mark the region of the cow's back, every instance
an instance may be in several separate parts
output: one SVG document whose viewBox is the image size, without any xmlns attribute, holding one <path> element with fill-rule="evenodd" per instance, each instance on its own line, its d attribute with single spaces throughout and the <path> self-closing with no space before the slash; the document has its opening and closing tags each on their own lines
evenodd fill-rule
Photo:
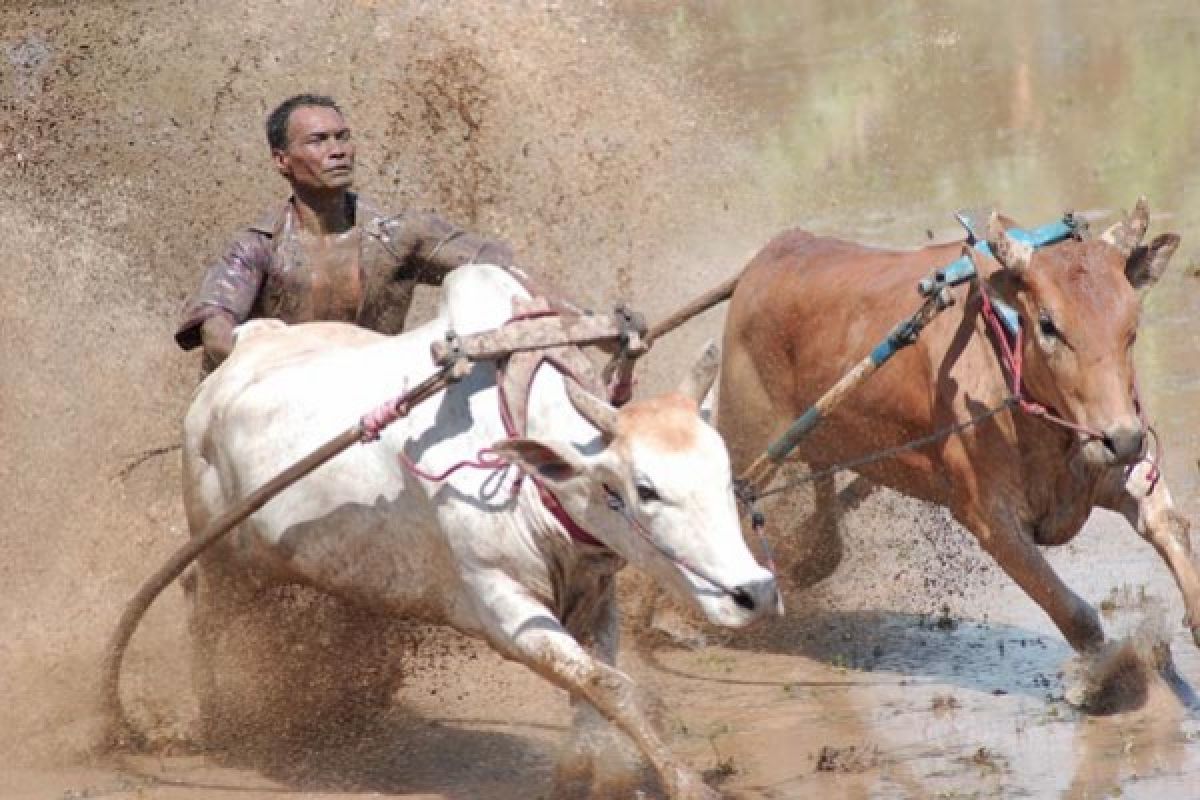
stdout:
<svg viewBox="0 0 1200 800">
<path fill-rule="evenodd" d="M 385 336 L 344 323 L 321 322 L 290 326 L 255 324 L 242 329 L 232 354 L 198 389 L 185 420 L 183 445 L 185 500 L 193 535 L 251 492 L 358 421 L 361 416 L 419 383 L 435 371 L 428 347 L 453 324 L 465 331 L 496 326 L 510 313 L 498 294 L 522 290 L 508 278 L 491 274 L 496 268 L 467 267 L 449 277 L 437 318 L 399 336 Z M 414 609 L 432 585 L 453 583 L 434 500 L 395 455 L 408 448 L 413 458 L 436 468 L 470 456 L 504 434 L 496 412 L 483 414 L 479 398 L 495 383 L 486 369 L 478 369 L 463 382 L 419 405 L 383 432 L 388 446 L 369 444 L 351 447 L 272 500 L 229 537 L 215 558 L 261 572 L 273 580 L 302 582 L 368 601 L 372 606 Z M 485 421 L 495 415 L 495 431 Z"/>
<path fill-rule="evenodd" d="M 952 261 L 960 254 L 961 242 L 908 251 L 892 251 L 791 230 L 773 239 L 747 266 L 732 297 L 726 324 L 717 424 L 729 445 L 735 471 L 742 471 L 792 421 L 862 359 L 920 304 L 916 283 L 929 272 Z M 934 391 L 938 361 L 962 320 L 961 312 L 936 318 L 917 345 L 900 352 L 887 366 L 854 392 L 802 443 L 801 452 L 819 465 L 825 452 L 865 453 L 910 438 L 910 431 L 929 431 L 936 415 Z M 963 301 L 966 289 L 960 289 L 958 299 Z"/>
</svg>

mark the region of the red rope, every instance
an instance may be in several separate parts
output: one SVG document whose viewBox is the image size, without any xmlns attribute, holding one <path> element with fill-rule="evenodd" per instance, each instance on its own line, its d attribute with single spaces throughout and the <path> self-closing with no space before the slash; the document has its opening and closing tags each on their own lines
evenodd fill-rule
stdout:
<svg viewBox="0 0 1200 800">
<path fill-rule="evenodd" d="M 486 470 L 495 470 L 508 466 L 509 462 L 497 454 L 490 448 L 482 448 L 474 460 L 465 460 L 457 462 L 441 473 L 432 473 L 422 468 L 417 464 L 405 453 L 401 451 L 399 457 L 401 463 L 408 472 L 431 482 L 439 482 L 444 480 L 450 475 L 459 470 L 467 467 Z"/>
<path fill-rule="evenodd" d="M 408 392 L 397 398 L 390 400 L 364 415 L 360 420 L 360 441 L 365 444 L 379 439 L 382 431 L 403 416 L 407 414 L 410 409 L 407 400 Z"/>
<path fill-rule="evenodd" d="M 1133 401 L 1140 420 L 1144 428 L 1153 439 L 1154 444 L 1153 455 L 1141 459 L 1150 463 L 1150 470 L 1147 476 L 1147 480 L 1149 484 L 1147 494 L 1151 493 L 1161 477 L 1160 465 L 1163 458 L 1163 447 L 1156 431 L 1149 423 L 1140 400 L 1137 378 L 1135 373 L 1133 380 Z M 1136 463 L 1127 467 L 1126 480 L 1128 480 L 1137 464 Z"/>
</svg>

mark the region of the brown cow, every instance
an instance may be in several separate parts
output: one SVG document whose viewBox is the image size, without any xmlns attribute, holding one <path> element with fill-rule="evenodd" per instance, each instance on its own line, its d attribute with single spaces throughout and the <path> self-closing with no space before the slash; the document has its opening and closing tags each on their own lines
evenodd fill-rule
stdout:
<svg viewBox="0 0 1200 800">
<path fill-rule="evenodd" d="M 1132 351 L 1141 308 L 1138 291 L 1155 283 L 1180 242 L 1177 234 L 1164 234 L 1141 246 L 1149 217 L 1141 198 L 1133 214 L 1095 239 L 1068 240 L 1033 251 L 1008 234 L 995 216 L 987 236 L 995 259 L 979 254 L 974 261 L 988 293 L 1018 311 L 1024 333 L 1023 352 L 1026 393 L 1067 421 L 1093 431 L 1093 437 L 1018 410 L 1005 411 L 940 442 L 858 470 L 872 482 L 947 508 L 1006 572 L 1046 611 L 1076 651 L 1092 650 L 1104 642 L 1103 628 L 1095 610 L 1063 583 L 1037 546 L 1063 544 L 1076 535 L 1096 505 L 1120 512 L 1166 561 L 1182 591 L 1192 634 L 1200 647 L 1200 579 L 1191 557 L 1187 522 L 1174 508 L 1165 480 L 1147 480 L 1152 465 L 1143 459 L 1148 435 L 1137 405 Z M 778 235 L 747 266 L 732 297 L 726 327 L 717 424 L 729 444 L 736 475 L 741 473 L 786 427 L 916 306 L 917 281 L 961 255 L 963 243 L 930 246 L 917 251 L 887 251 L 795 230 Z M 956 305 L 935 318 L 915 345 L 904 350 L 835 408 L 797 448 L 797 457 L 815 469 L 918 438 L 1002 404 L 1010 393 L 993 338 L 982 315 L 978 280 L 956 289 Z M 818 499 L 832 497 L 831 478 L 817 492 Z M 824 523 L 817 536 L 836 536 L 836 525 Z M 839 540 L 813 546 L 841 553 Z"/>
</svg>

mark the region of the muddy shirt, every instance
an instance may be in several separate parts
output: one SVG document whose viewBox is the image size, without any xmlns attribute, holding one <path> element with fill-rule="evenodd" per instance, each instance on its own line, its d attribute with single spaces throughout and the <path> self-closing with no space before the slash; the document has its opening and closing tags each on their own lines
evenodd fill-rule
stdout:
<svg viewBox="0 0 1200 800">
<path fill-rule="evenodd" d="M 439 285 L 448 272 L 464 263 L 477 262 L 512 265 L 512 253 L 504 243 L 470 234 L 431 213 L 412 212 L 386 216 L 354 193 L 347 193 L 352 228 L 317 245 L 317 238 L 301 230 L 290 200 L 238 234 L 221 257 L 207 269 L 196 292 L 187 300 L 174 338 L 185 351 L 200 346 L 203 321 L 224 309 L 239 323 L 258 317 L 274 317 L 290 323 L 324 320 L 352 322 L 388 335 L 402 332 L 416 284 Z"/>
</svg>

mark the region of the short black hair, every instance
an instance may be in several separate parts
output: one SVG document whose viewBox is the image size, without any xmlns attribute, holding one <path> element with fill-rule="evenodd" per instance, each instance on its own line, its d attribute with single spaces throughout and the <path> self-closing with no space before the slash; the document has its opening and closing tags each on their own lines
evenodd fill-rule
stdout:
<svg viewBox="0 0 1200 800">
<path fill-rule="evenodd" d="M 303 93 L 292 96 L 281 103 L 267 116 L 266 127 L 267 140 L 271 150 L 279 150 L 287 148 L 287 128 L 291 113 L 297 108 L 306 107 L 320 107 L 329 108 L 341 114 L 341 109 L 333 99 L 327 96 L 308 93 Z"/>
</svg>

